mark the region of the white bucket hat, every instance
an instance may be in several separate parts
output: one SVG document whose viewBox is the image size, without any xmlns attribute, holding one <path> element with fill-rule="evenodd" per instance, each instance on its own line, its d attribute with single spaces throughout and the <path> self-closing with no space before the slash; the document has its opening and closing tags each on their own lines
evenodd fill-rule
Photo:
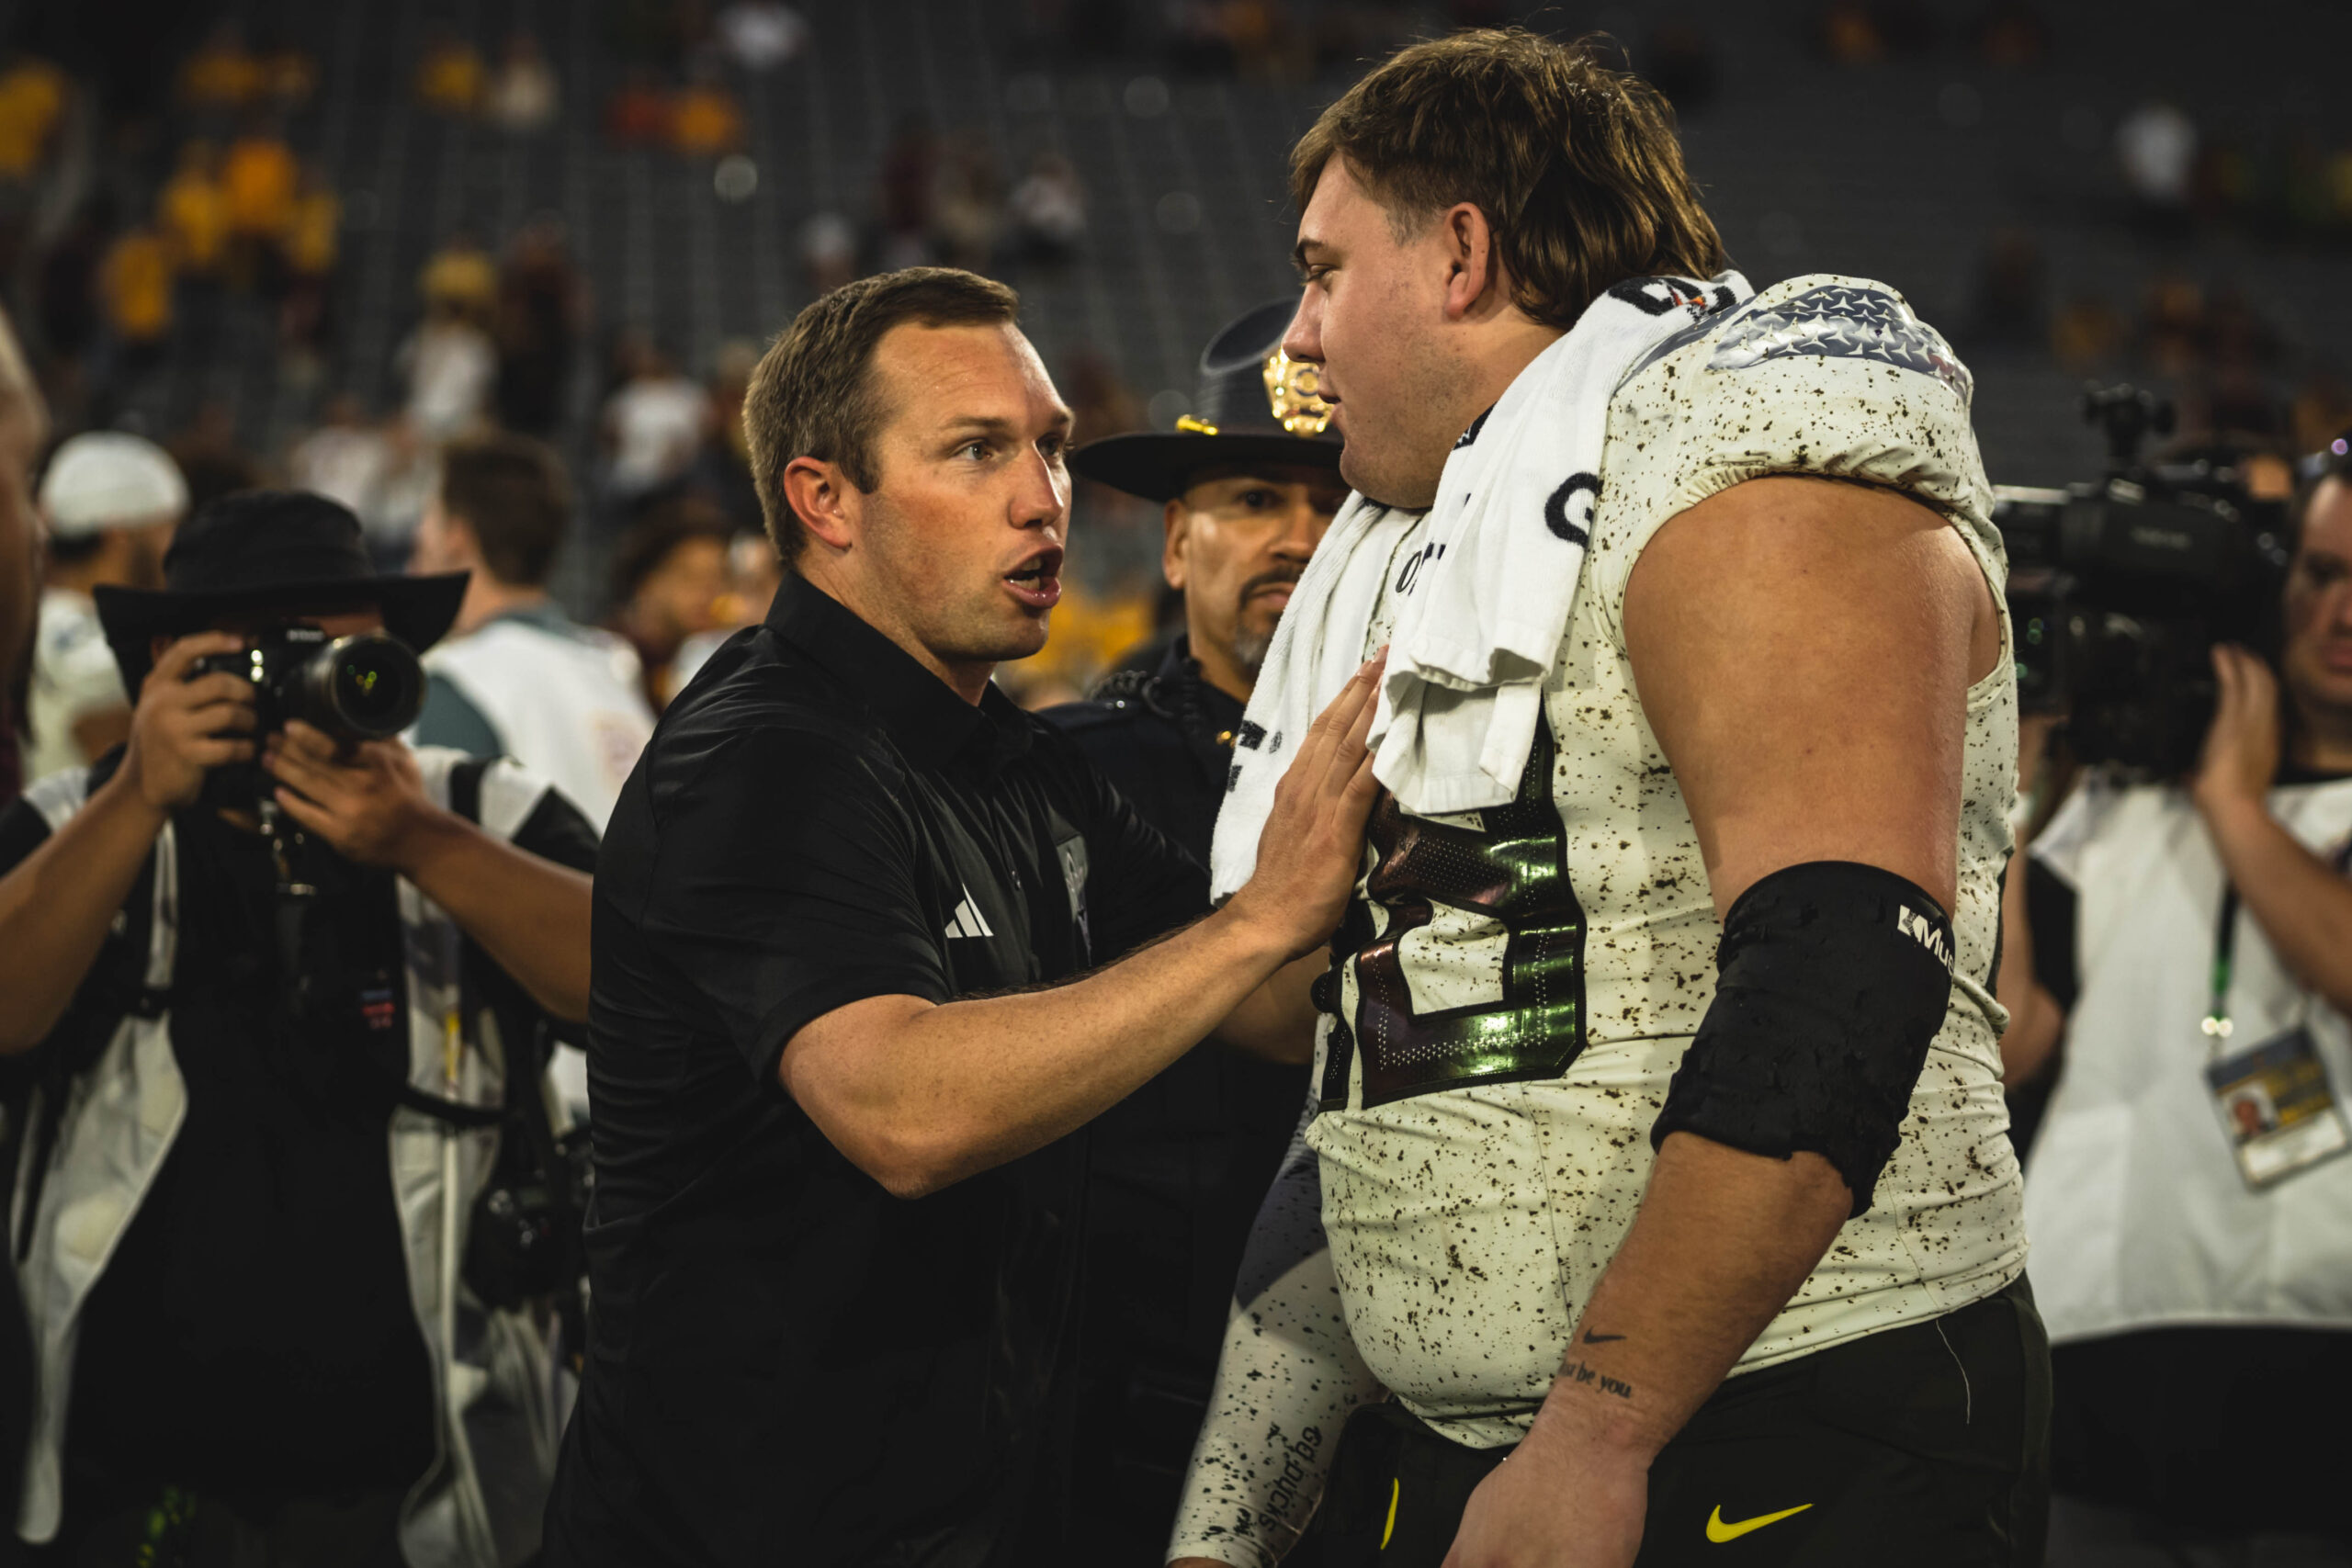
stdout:
<svg viewBox="0 0 2352 1568">
<path fill-rule="evenodd" d="M 74 435 L 56 449 L 41 482 L 37 499 L 51 536 L 62 538 L 85 537 L 107 528 L 131 524 L 176 522 L 188 505 L 187 485 L 173 459 L 163 448 L 143 437 L 118 432 L 91 432 Z"/>
</svg>

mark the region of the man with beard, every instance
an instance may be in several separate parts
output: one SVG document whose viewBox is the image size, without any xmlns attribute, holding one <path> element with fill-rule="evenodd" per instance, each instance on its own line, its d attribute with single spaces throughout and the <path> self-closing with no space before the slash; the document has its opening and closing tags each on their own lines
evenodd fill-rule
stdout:
<svg viewBox="0 0 2352 1568">
<path fill-rule="evenodd" d="M 1115 673 L 1089 700 L 1047 713 L 1150 822 L 1205 863 L 1244 707 L 1289 594 L 1346 493 L 1328 409 L 1314 393 L 1315 367 L 1291 361 L 1279 344 L 1295 301 L 1263 304 L 1222 329 L 1203 353 L 1194 407 L 1174 432 L 1117 435 L 1080 448 L 1070 459 L 1075 473 L 1164 505 L 1166 581 L 1184 594 L 1185 628 L 1154 668 Z M 1088 1272 L 1083 1312 L 1076 1505 L 1094 1562 L 1157 1566 L 1214 1374 L 1244 1241 L 1296 1121 L 1306 1083 L 1306 1061 L 1271 1062 L 1209 1042 L 1182 1057 L 1097 1121 L 1086 1218 Z"/>
<path fill-rule="evenodd" d="M 1217 892 L 1281 844 L 1266 790 L 1319 694 L 1385 646 L 1366 870 L 1320 983 L 1319 1092 L 1255 1232 L 1170 1556 L 1263 1568 L 1287 1555 L 1309 1517 L 1323 1568 L 1670 1568 L 1677 1564 L 2038 1563 L 2048 1507 L 2049 1350 L 2024 1282 L 2019 1168 L 2007 1135 L 1993 981 L 2018 734 L 2002 552 L 1968 414 L 1969 372 L 1885 284 L 1819 274 L 1751 291 L 1696 198 L 1662 99 L 1595 51 L 1510 29 L 1418 43 L 1377 68 L 1324 113 L 1292 154 L 1305 296 L 1284 344 L 1339 412 L 1351 497 L 1296 589 L 1254 693 L 1212 853 Z"/>
</svg>

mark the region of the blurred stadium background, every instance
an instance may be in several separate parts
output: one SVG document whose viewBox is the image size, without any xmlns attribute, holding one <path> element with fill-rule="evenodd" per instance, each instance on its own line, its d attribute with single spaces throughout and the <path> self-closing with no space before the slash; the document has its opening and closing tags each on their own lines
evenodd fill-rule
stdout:
<svg viewBox="0 0 2352 1568">
<path fill-rule="evenodd" d="M 1954 341 L 1977 375 L 1976 422 L 1996 481 L 2051 484 L 2096 473 L 2100 447 L 2073 412 L 2085 379 L 2132 378 L 2178 401 L 2184 443 L 2292 456 L 2352 423 L 2352 96 L 2343 92 L 2352 6 L 2248 0 L 2225 7 L 2075 0 L 1669 0 L 1658 5 L 1344 4 L 1328 0 L 806 0 L 799 4 L 519 0 L 188 3 L 51 0 L 0 6 L 0 289 L 36 357 L 62 431 L 120 425 L 172 445 L 201 496 L 264 479 L 337 489 L 394 560 L 431 484 L 433 443 L 483 419 L 547 437 L 571 464 L 584 504 L 558 587 L 583 618 L 610 609 L 615 540 L 650 512 L 749 530 L 758 519 L 729 418 L 757 350 L 817 290 L 866 270 L 939 259 L 1000 275 L 1023 291 L 1026 325 L 1091 436 L 1170 423 L 1187 409 L 1196 352 L 1221 321 L 1292 287 L 1283 159 L 1295 136 L 1370 58 L 1433 30 L 1510 20 L 1566 36 L 1602 30 L 1676 102 L 1692 165 L 1736 261 L 1757 284 L 1819 269 L 1889 279 Z M 1159 529 L 1152 511 L 1100 491 L 1082 495 L 1072 568 L 1078 590 L 1028 682 L 1080 682 L 1150 628 Z"/>
</svg>

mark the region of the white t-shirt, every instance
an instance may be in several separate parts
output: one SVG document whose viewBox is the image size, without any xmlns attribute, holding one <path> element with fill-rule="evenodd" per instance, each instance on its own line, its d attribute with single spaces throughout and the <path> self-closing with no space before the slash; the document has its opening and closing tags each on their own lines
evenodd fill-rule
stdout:
<svg viewBox="0 0 2352 1568">
<path fill-rule="evenodd" d="M 640 687 L 639 658 L 624 641 L 605 632 L 573 624 L 551 609 L 501 615 L 470 633 L 435 644 L 422 659 L 428 674 L 447 681 L 490 726 L 503 753 L 548 779 L 602 832 L 626 780 L 653 729 L 654 716 Z M 420 725 L 435 723 L 429 700 Z"/>
<path fill-rule="evenodd" d="M 2257 1193 L 2245 1185 L 2204 1074 L 2212 1048 L 2203 1030 L 2225 875 L 2209 833 L 2183 790 L 2155 786 L 2119 787 L 2095 775 L 2056 815 L 2031 852 L 2075 891 L 2078 996 L 2068 1018 L 2064 1064 L 2031 1155 L 2025 1215 L 2036 1245 L 2033 1287 L 2053 1343 L 2158 1325 L 2216 1325 L 2352 1327 L 2352 1156 L 2310 1167 Z M 2239 911 L 2227 1005 L 2236 1049 L 2307 1024 L 2340 1106 L 2352 1092 L 2352 1024 L 2287 972 L 2256 919 Z M 2316 855 L 2333 857 L 2352 833 L 2352 780 L 2278 787 L 2268 795 L 2269 814 Z"/>
<path fill-rule="evenodd" d="M 118 666 L 107 644 L 92 598 L 73 589 L 45 588 L 40 601 L 28 702 L 31 745 L 26 759 L 25 783 L 95 761 L 82 754 L 73 737 L 73 724 L 90 713 L 130 705 Z"/>
</svg>

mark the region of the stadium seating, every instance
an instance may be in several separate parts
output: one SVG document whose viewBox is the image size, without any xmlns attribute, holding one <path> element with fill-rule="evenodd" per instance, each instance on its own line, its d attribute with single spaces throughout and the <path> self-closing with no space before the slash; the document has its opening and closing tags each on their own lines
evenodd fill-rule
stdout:
<svg viewBox="0 0 2352 1568">
<path fill-rule="evenodd" d="M 1149 48 L 1156 7 L 1137 6 L 1127 62 L 1076 62 L 1035 31 L 1040 8 L 1017 0 L 816 0 L 813 46 L 800 59 L 764 75 L 729 77 L 744 104 L 759 186 L 749 201 L 721 200 L 707 166 L 658 150 L 614 150 L 599 128 L 603 102 L 630 63 L 614 51 L 605 7 L 523 0 L 463 0 L 447 19 L 489 52 L 517 26 L 534 29 L 562 78 L 560 123 L 524 140 L 418 107 L 408 88 L 427 24 L 417 6 L 340 6 L 282 13 L 321 60 L 320 100 L 295 129 L 298 150 L 321 160 L 346 202 L 339 379 L 384 406 L 395 400 L 390 356 L 417 313 L 414 277 L 430 250 L 462 224 L 495 245 L 535 211 L 560 212 L 595 290 L 600 333 L 642 324 L 700 374 L 725 339 L 772 333 L 808 295 L 798 247 L 802 223 L 821 209 L 866 220 L 873 171 L 895 126 L 914 115 L 950 138 L 983 138 L 1009 184 L 1038 147 L 1075 160 L 1090 195 L 1091 233 L 1076 264 L 1061 274 L 1021 273 L 1029 325 L 1051 366 L 1089 344 L 1165 415 L 1180 406 L 1198 346 L 1222 320 L 1291 286 L 1283 159 L 1291 140 L 1346 76 L 1296 87 L 1167 74 Z M 1977 420 L 1995 479 L 2047 483 L 2093 471 L 2098 448 L 2071 412 L 2076 386 L 2037 344 L 1975 350 L 1965 336 L 1973 280 L 1993 228 L 2022 224 L 2043 249 L 2051 304 L 2094 290 L 2128 317 L 2158 266 L 2240 282 L 2291 343 L 2343 346 L 2352 318 L 2331 254 L 2252 248 L 2223 233 L 2154 247 L 2127 226 L 2103 131 L 2173 67 L 2163 29 L 2104 25 L 2144 11 L 2113 3 L 2060 7 L 2061 43 L 2046 64 L 2004 71 L 1978 63 L 1960 39 L 1967 7 L 1935 6 L 1944 40 L 1923 54 L 1867 68 L 1838 68 L 1814 54 L 1801 10 L 1706 0 L 1676 7 L 1711 38 L 1723 83 L 1713 101 L 1684 117 L 1690 156 L 1736 258 L 1757 283 L 1816 268 L 1886 277 L 1958 341 L 1978 372 Z M 228 402 L 249 443 L 271 450 L 311 415 L 314 393 L 280 386 L 270 367 L 268 320 L 255 308 L 230 314 L 211 344 L 153 391 L 155 421 L 167 428 L 206 397 Z M 587 451 L 597 356 L 582 355 L 571 401 L 573 449 Z M 2263 81 L 2259 62 L 2199 65 L 2235 73 L 2226 88 L 2255 102 Z M 1585 18 L 1631 36 L 1639 63 L 1642 18 L 1617 12 Z M 2100 139 L 2061 137 L 2067 111 L 2087 110 Z"/>
</svg>

